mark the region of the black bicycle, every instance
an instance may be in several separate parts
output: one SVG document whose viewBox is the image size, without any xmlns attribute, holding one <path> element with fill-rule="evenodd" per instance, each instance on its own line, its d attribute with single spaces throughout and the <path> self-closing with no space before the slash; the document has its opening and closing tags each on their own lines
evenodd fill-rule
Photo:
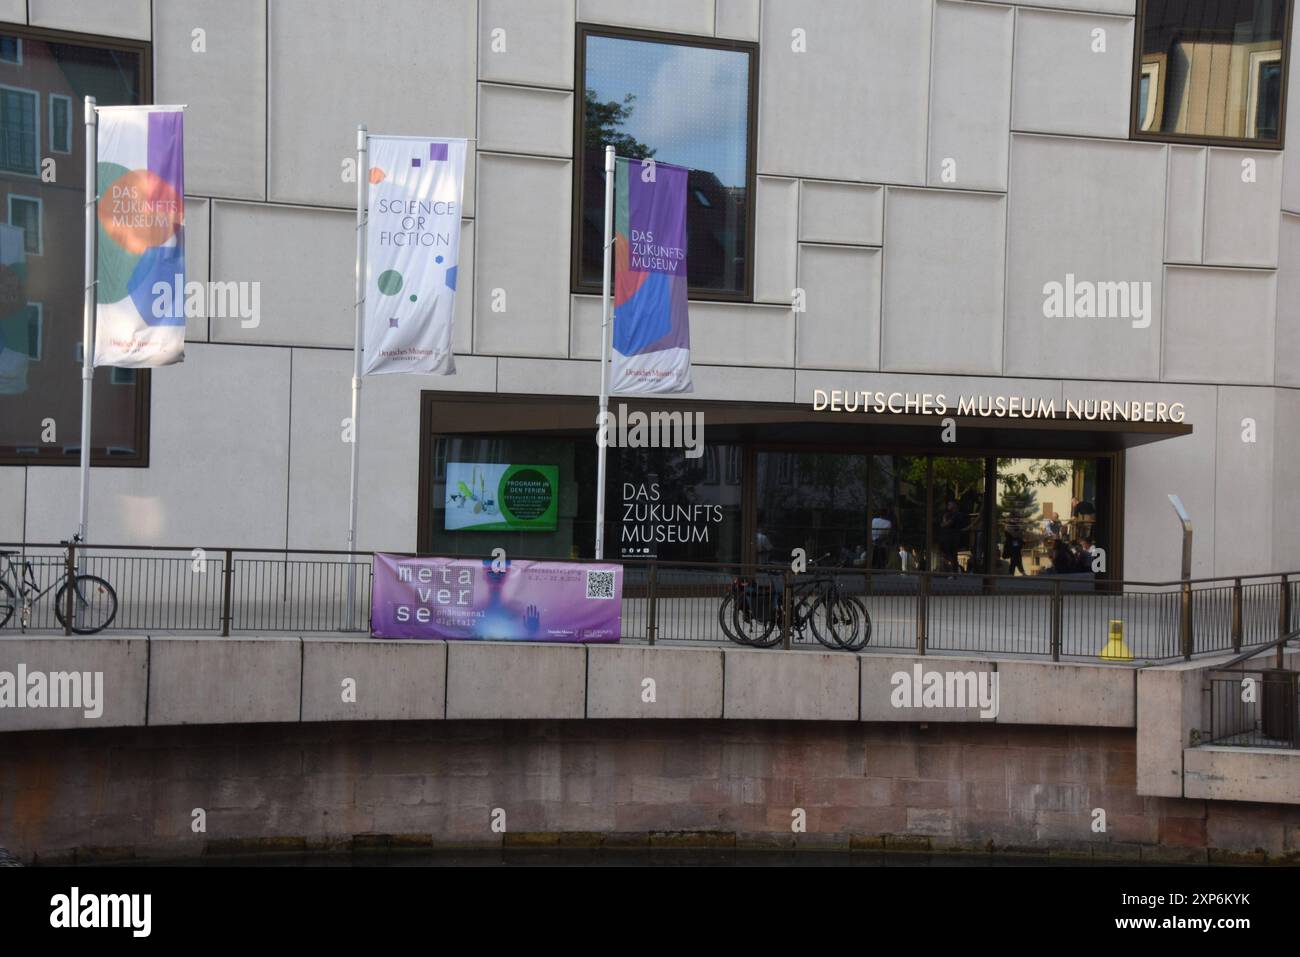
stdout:
<svg viewBox="0 0 1300 957">
<path fill-rule="evenodd" d="M 792 588 L 793 602 L 790 612 L 790 628 L 800 640 L 808 630 L 822 645 L 833 650 L 859 650 L 870 641 L 871 621 L 865 605 L 855 596 L 845 594 L 834 574 L 816 574 L 795 582 Z M 784 583 L 780 574 L 735 578 L 719 610 L 719 624 L 729 639 L 743 645 L 758 647 L 772 647 L 781 641 L 781 630 L 778 626 L 784 619 Z M 813 567 L 828 556 L 809 562 Z"/>
<path fill-rule="evenodd" d="M 31 624 L 33 605 L 56 588 L 54 614 L 60 625 L 67 627 L 68 589 L 73 588 L 71 632 L 82 635 L 95 634 L 108 627 L 114 619 L 118 609 L 118 600 L 115 590 L 107 581 L 97 576 L 78 574 L 69 583 L 65 560 L 62 573 L 43 589 L 37 580 L 32 561 L 25 559 L 20 563 L 13 558 L 16 552 L 0 550 L 0 630 L 6 626 L 16 610 L 20 611 L 20 626 L 24 633 Z M 80 542 L 80 536 L 74 536 L 72 543 Z"/>
</svg>

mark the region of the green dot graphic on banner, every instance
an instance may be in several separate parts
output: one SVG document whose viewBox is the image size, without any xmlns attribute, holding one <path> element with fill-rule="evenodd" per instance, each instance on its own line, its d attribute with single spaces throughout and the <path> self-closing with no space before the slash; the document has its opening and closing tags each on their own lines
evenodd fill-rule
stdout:
<svg viewBox="0 0 1300 957">
<path fill-rule="evenodd" d="M 396 270 L 385 270 L 378 278 L 378 287 L 380 292 L 385 295 L 395 295 L 402 290 L 403 282 L 403 278 L 400 272 Z"/>
<path fill-rule="evenodd" d="M 559 478 L 557 465 L 450 462 L 447 466 L 444 507 L 446 529 L 472 531 L 555 531 L 557 525 Z"/>
</svg>

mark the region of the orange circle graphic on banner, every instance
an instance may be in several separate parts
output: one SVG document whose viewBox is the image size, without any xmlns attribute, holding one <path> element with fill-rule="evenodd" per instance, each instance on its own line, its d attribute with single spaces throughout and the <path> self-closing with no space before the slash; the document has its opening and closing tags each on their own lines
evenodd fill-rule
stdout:
<svg viewBox="0 0 1300 957">
<path fill-rule="evenodd" d="M 183 223 L 183 200 L 171 185 L 149 170 L 133 170 L 122 175 L 102 190 L 98 210 L 99 222 L 105 233 L 127 252 L 137 254 L 167 243 Z"/>
</svg>

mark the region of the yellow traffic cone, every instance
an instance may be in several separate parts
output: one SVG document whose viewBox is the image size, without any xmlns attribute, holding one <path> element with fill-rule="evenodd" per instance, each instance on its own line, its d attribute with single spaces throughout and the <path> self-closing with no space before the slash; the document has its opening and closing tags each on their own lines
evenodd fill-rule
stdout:
<svg viewBox="0 0 1300 957">
<path fill-rule="evenodd" d="M 1109 620 L 1109 637 L 1099 656 L 1102 661 L 1133 661 L 1133 654 L 1123 639 L 1123 620 Z"/>
</svg>

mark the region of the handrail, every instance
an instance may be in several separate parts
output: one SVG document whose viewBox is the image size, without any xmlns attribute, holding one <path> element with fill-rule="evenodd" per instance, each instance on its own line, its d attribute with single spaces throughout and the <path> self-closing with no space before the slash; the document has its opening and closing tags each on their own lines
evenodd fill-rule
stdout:
<svg viewBox="0 0 1300 957">
<path fill-rule="evenodd" d="M 288 547 L 256 547 L 187 545 L 139 545 L 78 543 L 78 550 L 190 552 L 197 548 L 216 553 L 322 555 L 370 557 L 377 551 L 402 557 L 443 557 L 461 560 L 490 560 L 492 555 L 378 550 L 355 551 Z M 1107 584 L 1151 588 L 1172 588 L 1187 585 L 1219 584 L 1224 586 L 1255 580 L 1276 582 L 1285 577 L 1300 577 L 1300 569 L 1240 575 L 1231 575 L 1164 581 L 1149 581 L 1130 579 L 1096 579 Z M 852 566 L 817 565 L 816 571 L 829 573 L 866 574 L 872 577 L 898 576 L 919 577 L 923 576 L 1001 579 L 1023 582 L 1041 577 L 1047 582 L 1057 576 L 1020 576 L 987 572 L 908 571 Z M 712 570 L 741 567 L 778 573 L 789 568 L 789 563 L 763 563 L 742 561 L 697 562 L 667 559 L 607 558 L 603 562 L 649 568 L 653 565 Z M 66 549 L 66 543 L 0 542 L 0 549 Z M 534 555 L 510 555 L 510 560 L 591 563 L 595 559 Z"/>
<path fill-rule="evenodd" d="M 1210 671 L 1222 671 L 1231 670 L 1239 663 L 1258 657 L 1277 645 L 1279 649 L 1288 642 L 1300 638 L 1300 630 L 1295 630 L 1286 635 L 1254 647 L 1250 650 L 1238 655 L 1221 665 L 1214 666 Z"/>
</svg>

